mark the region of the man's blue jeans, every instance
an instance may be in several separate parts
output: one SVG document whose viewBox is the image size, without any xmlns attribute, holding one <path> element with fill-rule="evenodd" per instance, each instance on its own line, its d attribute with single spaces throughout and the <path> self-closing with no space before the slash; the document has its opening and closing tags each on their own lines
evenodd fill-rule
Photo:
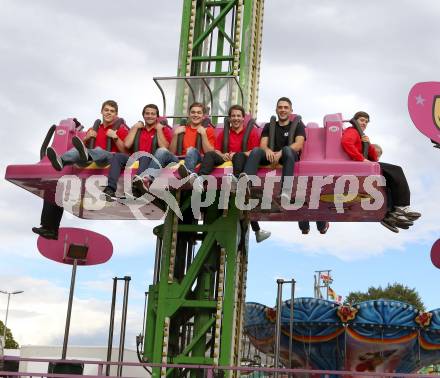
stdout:
<svg viewBox="0 0 440 378">
<path fill-rule="evenodd" d="M 112 159 L 108 178 L 108 182 L 107 186 L 116 191 L 117 187 L 117 183 L 123 167 L 125 167 L 129 159 L 129 155 L 122 153 L 115 153 Z M 139 158 L 139 166 L 137 171 L 137 175 L 141 175 L 147 168 L 151 162 L 151 158 L 148 156 L 143 156 Z"/>
<path fill-rule="evenodd" d="M 160 175 L 160 169 L 165 167 L 171 163 L 178 163 L 180 159 L 165 148 L 160 148 L 155 151 L 154 157 L 149 164 L 144 175 L 148 176 L 150 179 L 154 179 Z M 195 148 L 190 148 L 187 150 L 187 154 L 185 158 L 184 163 L 187 169 L 192 173 L 199 162 L 200 163 L 202 158 L 200 152 Z"/>
<path fill-rule="evenodd" d="M 158 177 L 160 173 L 161 168 L 165 167 L 171 163 L 178 163 L 179 161 L 178 157 L 171 153 L 168 149 L 164 148 L 160 148 L 156 150 L 154 155 L 154 159 L 151 159 L 146 169 L 140 174 L 149 177 L 150 179 L 154 179 Z"/>
<path fill-rule="evenodd" d="M 202 157 L 198 149 L 192 147 L 187 150 L 187 153 L 184 162 L 185 166 L 191 173 L 194 172 L 196 166 L 201 162 L 202 158 Z"/>
<path fill-rule="evenodd" d="M 97 147 L 92 149 L 88 149 L 88 153 L 92 161 L 98 165 L 103 166 L 110 164 L 113 157 L 113 153 L 105 150 L 99 147 Z M 87 162 L 80 159 L 79 153 L 76 148 L 72 148 L 65 152 L 61 157 L 64 165 L 80 164 L 81 165 L 87 164 Z"/>
</svg>

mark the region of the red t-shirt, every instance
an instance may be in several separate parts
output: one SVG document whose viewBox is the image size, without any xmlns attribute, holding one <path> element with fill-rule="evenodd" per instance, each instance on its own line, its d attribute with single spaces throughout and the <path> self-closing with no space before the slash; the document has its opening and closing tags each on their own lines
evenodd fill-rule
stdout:
<svg viewBox="0 0 440 378">
<path fill-rule="evenodd" d="M 196 128 L 192 128 L 191 126 L 187 125 L 186 128 L 184 135 L 183 142 L 183 148 L 182 155 L 186 155 L 187 150 L 191 147 L 196 147 L 197 137 L 198 133 Z M 208 140 L 210 144 L 214 147 L 215 145 L 215 133 L 213 128 L 212 127 L 208 127 L 206 128 L 205 128 Z M 203 152 L 205 151 L 201 151 L 199 152 Z"/>
<path fill-rule="evenodd" d="M 151 153 L 152 151 L 152 143 L 154 138 L 156 134 L 156 129 L 157 128 L 153 127 L 149 130 L 145 127 L 141 129 L 141 132 L 139 136 L 139 151 L 143 151 Z M 171 142 L 172 137 L 172 133 L 169 127 L 165 126 L 162 129 L 165 137 L 168 142 Z"/>
<path fill-rule="evenodd" d="M 112 125 L 107 126 L 107 127 L 102 124 L 102 122 L 97 131 L 97 134 L 95 144 L 95 148 L 99 147 L 105 150 L 107 147 L 107 138 L 106 134 L 108 130 L 108 129 L 112 127 Z M 122 124 L 116 132 L 117 136 L 123 141 L 126 137 L 127 136 L 129 131 L 128 127 L 124 124 Z M 111 148 L 111 152 L 119 152 L 119 150 L 116 145 L 114 141 L 112 139 Z M 93 128 L 89 129 L 90 130 Z"/>
<path fill-rule="evenodd" d="M 242 152 L 242 143 L 246 128 L 243 127 L 241 131 L 237 133 L 231 128 L 229 131 L 229 139 L 228 152 Z M 247 144 L 247 150 L 245 151 L 249 151 L 254 148 L 259 146 L 259 137 L 256 129 L 254 128 L 251 132 Z M 222 130 L 219 134 L 216 139 L 215 149 L 221 151 L 222 151 L 224 130 Z"/>
<path fill-rule="evenodd" d="M 362 141 L 360 136 L 357 130 L 353 127 L 348 127 L 350 128 L 345 129 L 342 136 L 341 143 L 343 148 L 352 160 L 359 161 L 363 161 L 364 159 L 362 152 Z M 368 151 L 368 159 L 372 161 L 378 161 L 377 153 L 374 147 L 370 143 Z"/>
</svg>

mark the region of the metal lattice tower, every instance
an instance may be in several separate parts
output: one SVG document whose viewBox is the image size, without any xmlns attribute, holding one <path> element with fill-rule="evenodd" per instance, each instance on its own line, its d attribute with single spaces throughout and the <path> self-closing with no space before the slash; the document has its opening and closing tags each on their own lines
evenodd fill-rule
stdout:
<svg viewBox="0 0 440 378">
<path fill-rule="evenodd" d="M 200 0 L 185 0 L 183 7 L 182 24 L 177 76 L 185 77 L 190 76 L 220 76 L 233 75 L 239 77 L 240 84 L 243 89 L 245 102 L 244 107 L 246 111 L 256 116 L 258 103 L 258 94 L 264 7 L 264 0 L 216 0 L 212 1 Z M 182 105 L 185 110 L 188 104 L 183 101 Z"/>
<path fill-rule="evenodd" d="M 183 220 L 179 220 L 174 213 L 169 212 L 163 225 L 156 227 L 155 232 L 157 240 L 154 282 L 149 288 L 144 358 L 147 362 L 160 363 L 201 364 L 228 366 L 240 364 L 241 335 L 243 327 L 247 268 L 249 219 L 236 208 L 234 194 L 229 198 L 228 210 L 219 210 L 218 202 L 222 196 L 217 195 L 217 201 L 207 208 L 202 219 L 195 220 L 192 213 L 190 192 L 181 191 L 175 194 L 183 214 Z M 223 91 L 228 82 L 220 80 L 222 76 L 238 75 L 240 86 L 244 93 L 244 108 L 255 116 L 257 111 L 263 11 L 264 0 L 184 0 L 178 68 L 178 76 L 182 78 L 197 77 L 217 77 L 219 85 L 212 90 L 212 96 Z M 190 97 L 196 98 L 193 91 L 182 85 L 176 88 L 175 106 L 182 115 L 187 108 Z M 170 369 L 153 369 L 153 376 L 185 376 L 189 373 L 194 376 L 196 372 L 174 371 Z M 232 89 L 228 96 L 238 96 Z"/>
</svg>

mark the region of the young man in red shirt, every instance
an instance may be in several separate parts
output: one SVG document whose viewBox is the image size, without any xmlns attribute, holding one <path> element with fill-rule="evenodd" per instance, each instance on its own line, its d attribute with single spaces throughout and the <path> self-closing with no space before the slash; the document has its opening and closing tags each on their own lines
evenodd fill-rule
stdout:
<svg viewBox="0 0 440 378">
<path fill-rule="evenodd" d="M 101 108 L 102 122 L 96 132 L 92 128 L 88 130 L 84 139 L 82 140 L 76 136 L 72 138 L 73 148 L 66 152 L 60 157 L 52 147 L 48 147 L 47 151 L 47 155 L 53 166 L 57 170 L 62 170 L 65 165 L 80 164 L 86 164 L 93 161 L 100 165 L 106 165 L 110 163 L 114 152 L 125 152 L 124 140 L 128 133 L 128 126 L 121 124 L 118 130 L 113 130 L 112 126 L 118 117 L 118 106 L 116 102 L 112 100 L 108 100 L 103 103 Z M 48 201 L 44 201 L 40 222 L 41 226 L 32 228 L 33 232 L 48 239 L 58 239 L 58 231 L 63 213 L 63 208 L 55 204 Z M 92 139 L 96 137 L 95 148 L 91 149 L 86 148 L 84 144 Z M 111 151 L 107 151 L 107 138 L 111 138 Z"/>
<path fill-rule="evenodd" d="M 159 112 L 157 105 L 153 104 L 147 104 L 142 111 L 144 122 L 138 121 L 130 130 L 124 141 L 124 145 L 127 151 L 133 149 L 136 136 L 140 130 L 139 136 L 138 151 L 153 153 L 154 148 L 153 143 L 156 139 L 157 148 L 168 148 L 172 137 L 172 133 L 170 128 L 161 124 L 158 120 Z M 111 161 L 111 165 L 107 185 L 103 192 L 108 200 L 115 198 L 115 193 L 117 188 L 117 184 L 122 168 L 125 167 L 129 159 L 129 155 L 121 152 L 115 153 Z M 139 166 L 136 175 L 133 180 L 132 188 L 134 196 L 140 196 L 139 186 L 143 185 L 141 176 L 143 172 L 147 170 L 152 159 L 146 155 L 139 158 Z"/>
<path fill-rule="evenodd" d="M 212 127 L 204 127 L 202 123 L 205 112 L 205 107 L 202 103 L 196 102 L 190 105 L 189 112 L 189 124 L 185 126 L 180 126 L 175 129 L 169 148 L 170 149 L 162 148 L 157 149 L 154 155 L 155 159 L 152 159 L 147 169 L 147 173 L 143 178 L 142 184 L 139 188 L 142 194 L 146 193 L 151 183 L 160 173 L 160 169 L 166 166 L 170 163 L 179 163 L 179 158 L 177 155 L 179 135 L 183 133 L 182 150 L 182 155 L 185 155 L 184 164 L 179 166 L 178 171 L 181 178 L 191 176 L 192 183 L 198 175 L 194 171 L 196 166 L 202 159 L 202 155 L 214 150 L 215 140 L 215 134 Z M 201 146 L 201 150 L 197 149 L 197 139 L 200 138 Z"/>
<path fill-rule="evenodd" d="M 193 188 L 198 191 L 203 191 L 203 176 L 210 174 L 217 165 L 221 165 L 226 161 L 232 161 L 233 167 L 233 173 L 234 177 L 238 178 L 239 174 L 242 173 L 248 157 L 250 153 L 254 148 L 259 146 L 259 137 L 255 128 L 250 132 L 245 152 L 243 149 L 243 139 L 246 129 L 244 125 L 245 109 L 239 105 L 234 105 L 229 108 L 228 114 L 230 123 L 228 151 L 223 153 L 222 150 L 224 131 L 220 132 L 216 139 L 215 147 L 215 151 L 210 151 L 205 154 L 202 160 L 198 178 L 193 182 Z M 255 233 L 257 242 L 260 242 L 270 237 L 271 233 L 260 229 L 258 222 L 251 220 L 251 225 L 252 229 Z"/>
<path fill-rule="evenodd" d="M 92 162 L 104 166 L 109 164 L 115 152 L 126 152 L 124 144 L 124 140 L 128 133 L 128 127 L 123 123 L 116 131 L 112 127 L 117 118 L 118 112 L 118 105 L 114 100 L 109 100 L 104 102 L 101 108 L 102 122 L 97 131 L 90 128 L 87 132 L 83 140 L 76 136 L 72 138 L 72 144 L 75 146 L 59 157 L 56 152 L 51 146 L 47 150 L 47 156 L 56 170 L 61 171 L 65 165 L 80 164 L 86 164 Z M 95 137 L 95 148 L 87 148 L 85 145 Z M 111 151 L 106 151 L 108 138 L 112 139 L 111 147 Z"/>
<path fill-rule="evenodd" d="M 394 232 L 399 232 L 397 227 L 406 229 L 422 215 L 410 208 L 410 190 L 404 172 L 400 166 L 387 163 L 379 162 L 381 167 L 382 173 L 386 180 L 386 186 L 389 191 L 392 206 L 389 206 L 390 210 L 382 221 L 382 225 Z M 355 127 L 350 127 L 344 130 L 341 142 L 343 148 L 352 160 L 361 162 L 378 161 L 377 149 L 370 142 L 368 136 L 365 135 L 361 137 L 359 133 Z M 359 125 L 364 132 L 370 120 L 368 113 L 359 110 L 353 117 Z M 368 142 L 368 158 L 365 158 L 362 153 L 362 142 Z"/>
</svg>

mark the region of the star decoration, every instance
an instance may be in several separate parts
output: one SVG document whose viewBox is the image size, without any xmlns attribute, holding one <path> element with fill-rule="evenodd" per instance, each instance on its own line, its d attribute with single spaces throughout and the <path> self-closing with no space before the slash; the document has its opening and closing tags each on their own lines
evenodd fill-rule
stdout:
<svg viewBox="0 0 440 378">
<path fill-rule="evenodd" d="M 419 95 L 415 97 L 416 101 L 417 106 L 418 105 L 422 105 L 423 106 L 425 101 L 427 100 L 424 98 L 419 94 Z"/>
</svg>

